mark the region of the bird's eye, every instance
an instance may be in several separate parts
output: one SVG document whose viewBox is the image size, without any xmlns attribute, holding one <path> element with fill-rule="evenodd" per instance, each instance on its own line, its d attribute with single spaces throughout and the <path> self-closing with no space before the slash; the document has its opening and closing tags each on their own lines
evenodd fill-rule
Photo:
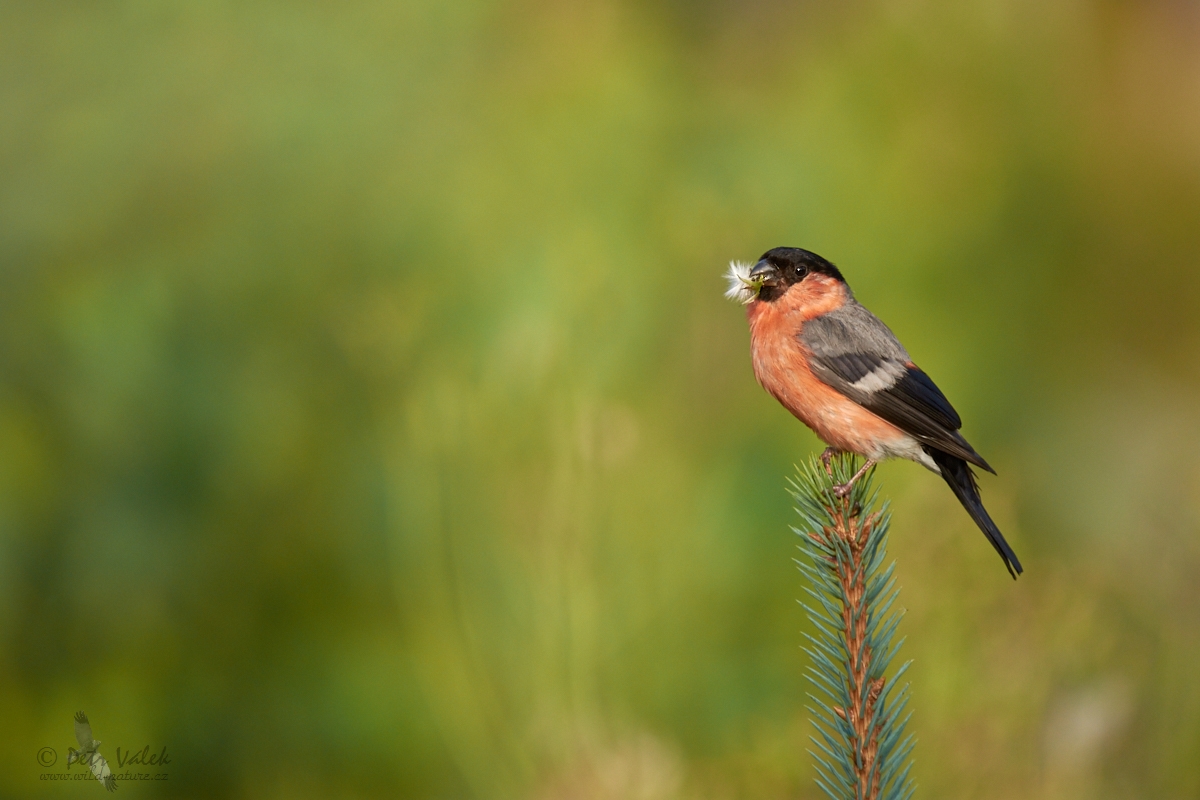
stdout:
<svg viewBox="0 0 1200 800">
<path fill-rule="evenodd" d="M 808 271 L 806 267 L 799 265 L 797 265 L 792 268 L 797 279 L 805 277 Z"/>
</svg>

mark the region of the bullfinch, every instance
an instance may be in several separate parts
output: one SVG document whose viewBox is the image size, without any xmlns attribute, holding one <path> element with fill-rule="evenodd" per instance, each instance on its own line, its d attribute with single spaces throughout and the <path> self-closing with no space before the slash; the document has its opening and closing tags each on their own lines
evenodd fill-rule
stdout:
<svg viewBox="0 0 1200 800">
<path fill-rule="evenodd" d="M 731 263 L 727 297 L 747 305 L 754 373 L 759 383 L 787 409 L 830 446 L 821 456 L 827 467 L 830 457 L 840 452 L 855 453 L 867 460 L 849 482 L 833 488 L 837 496 L 845 496 L 853 484 L 875 463 L 886 458 L 909 458 L 941 476 L 996 550 L 1013 578 L 1023 571 L 1020 562 L 983 506 L 972 465 L 995 472 L 960 434 L 961 417 L 930 378 L 916 366 L 891 329 L 857 301 L 838 268 L 821 256 L 801 248 L 779 247 L 766 252 L 755 264 Z"/>
</svg>

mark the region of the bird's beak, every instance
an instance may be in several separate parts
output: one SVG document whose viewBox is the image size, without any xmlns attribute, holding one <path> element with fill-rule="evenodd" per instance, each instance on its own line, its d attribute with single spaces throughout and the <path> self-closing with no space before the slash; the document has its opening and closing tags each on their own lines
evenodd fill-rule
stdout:
<svg viewBox="0 0 1200 800">
<path fill-rule="evenodd" d="M 749 273 L 748 277 L 752 280 L 756 280 L 765 285 L 773 285 L 777 283 L 779 278 L 779 272 L 777 268 L 766 260 L 760 260 Z"/>
</svg>

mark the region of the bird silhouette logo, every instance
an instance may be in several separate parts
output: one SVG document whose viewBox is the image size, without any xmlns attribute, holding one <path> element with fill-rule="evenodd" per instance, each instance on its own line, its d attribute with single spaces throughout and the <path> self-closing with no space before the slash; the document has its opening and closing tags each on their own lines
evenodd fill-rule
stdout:
<svg viewBox="0 0 1200 800">
<path fill-rule="evenodd" d="M 106 790 L 111 792 L 116 790 L 116 782 L 106 761 L 99 751 L 100 741 L 94 739 L 88 718 L 84 712 L 78 711 L 74 718 L 74 730 L 80 749 L 68 748 L 67 768 L 69 769 L 72 763 L 79 762 L 87 765 L 95 777 L 104 786 Z"/>
</svg>

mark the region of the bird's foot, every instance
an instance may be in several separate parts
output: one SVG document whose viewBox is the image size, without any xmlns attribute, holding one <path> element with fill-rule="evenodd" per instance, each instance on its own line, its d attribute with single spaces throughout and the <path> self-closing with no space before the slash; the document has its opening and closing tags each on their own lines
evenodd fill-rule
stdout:
<svg viewBox="0 0 1200 800">
<path fill-rule="evenodd" d="M 823 451 L 820 457 L 821 460 L 827 473 L 832 477 L 831 459 L 835 456 L 840 454 L 841 451 L 831 446 Z"/>
<path fill-rule="evenodd" d="M 845 498 L 851 491 L 855 483 L 872 467 L 877 463 L 874 459 L 868 459 L 858 471 L 846 483 L 833 486 L 832 490 L 835 496 L 839 498 Z"/>
</svg>

